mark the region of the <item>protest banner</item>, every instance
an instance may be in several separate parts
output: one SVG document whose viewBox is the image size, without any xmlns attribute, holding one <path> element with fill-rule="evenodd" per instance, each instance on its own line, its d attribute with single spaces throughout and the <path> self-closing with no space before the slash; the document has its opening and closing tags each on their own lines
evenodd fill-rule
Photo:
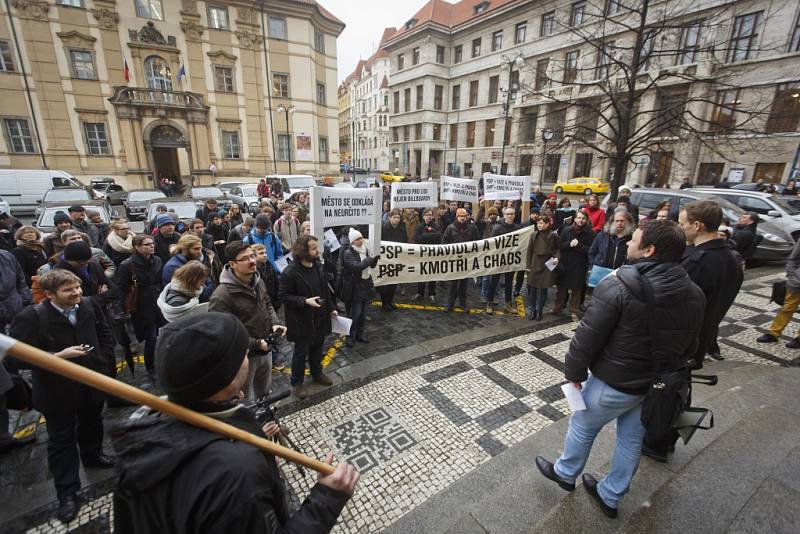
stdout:
<svg viewBox="0 0 800 534">
<path fill-rule="evenodd" d="M 435 208 L 438 204 L 438 196 L 437 184 L 434 182 L 393 182 L 391 185 L 391 209 L 416 208 Z"/>
<path fill-rule="evenodd" d="M 326 228 L 341 226 L 346 227 L 364 225 L 369 225 L 369 250 L 375 250 L 380 244 L 382 201 L 382 190 L 378 188 L 359 189 L 355 188 L 349 189 L 315 186 L 309 189 L 310 197 L 310 218 L 312 234 L 322 239 Z"/>
<path fill-rule="evenodd" d="M 483 173 L 484 187 L 484 198 L 487 200 L 521 200 L 525 201 L 529 200 L 531 191 L 530 176 L 512 176 L 498 175 L 490 173 Z"/>
<path fill-rule="evenodd" d="M 439 180 L 440 186 L 440 200 L 453 201 L 460 201 L 472 203 L 477 203 L 478 199 L 478 193 L 479 185 L 477 180 L 450 177 L 442 175 Z"/>
<path fill-rule="evenodd" d="M 508 234 L 481 240 L 443 245 L 425 245 L 390 242 L 382 242 L 380 248 L 381 257 L 373 273 L 373 279 L 376 286 L 395 284 L 456 280 L 464 278 L 524 270 L 527 256 L 528 247 L 535 227 L 529 226 Z"/>
</svg>

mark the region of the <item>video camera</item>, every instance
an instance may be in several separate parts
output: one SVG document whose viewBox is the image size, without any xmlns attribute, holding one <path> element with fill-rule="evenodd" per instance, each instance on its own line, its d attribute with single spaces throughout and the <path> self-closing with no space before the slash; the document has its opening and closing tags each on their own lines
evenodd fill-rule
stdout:
<svg viewBox="0 0 800 534">
<path fill-rule="evenodd" d="M 274 410 L 272 405 L 286 398 L 290 395 L 291 391 L 287 389 L 284 391 L 261 395 L 256 398 L 252 403 L 245 404 L 245 407 L 252 411 L 260 425 L 276 419 Z"/>
</svg>

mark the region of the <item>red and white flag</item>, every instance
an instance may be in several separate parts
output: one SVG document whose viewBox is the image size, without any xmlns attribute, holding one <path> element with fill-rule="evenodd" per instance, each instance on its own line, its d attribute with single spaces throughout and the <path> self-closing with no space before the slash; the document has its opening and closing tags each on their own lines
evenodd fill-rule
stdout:
<svg viewBox="0 0 800 534">
<path fill-rule="evenodd" d="M 130 71 L 129 66 L 127 62 L 127 60 L 123 55 L 124 65 L 124 79 L 127 83 L 128 82 L 130 81 Z"/>
</svg>

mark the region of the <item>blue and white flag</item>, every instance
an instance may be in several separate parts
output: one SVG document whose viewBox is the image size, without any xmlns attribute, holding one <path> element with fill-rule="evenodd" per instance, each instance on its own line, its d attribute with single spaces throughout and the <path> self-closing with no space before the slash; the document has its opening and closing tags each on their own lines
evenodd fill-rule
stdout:
<svg viewBox="0 0 800 534">
<path fill-rule="evenodd" d="M 186 72 L 185 67 L 183 63 L 181 63 L 181 65 L 177 74 L 177 80 L 179 83 L 183 80 L 181 79 L 186 77 Z"/>
</svg>

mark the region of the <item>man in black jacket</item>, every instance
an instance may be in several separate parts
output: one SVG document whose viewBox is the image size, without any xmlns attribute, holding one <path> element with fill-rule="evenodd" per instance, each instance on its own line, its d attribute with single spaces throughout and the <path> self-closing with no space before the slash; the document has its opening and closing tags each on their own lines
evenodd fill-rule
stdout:
<svg viewBox="0 0 800 534">
<path fill-rule="evenodd" d="M 164 214 L 156 217 L 155 224 L 157 231 L 153 239 L 155 247 L 154 254 L 162 260 L 162 266 L 166 265 L 172 256 L 170 249 L 171 246 L 177 244 L 180 236 L 175 231 L 175 221 L 169 214 Z"/>
<path fill-rule="evenodd" d="M 119 482 L 114 497 L 114 532 L 148 534 L 158 532 L 182 533 L 201 532 L 294 533 L 313 534 L 329 532 L 355 489 L 359 476 L 352 466 L 340 463 L 332 475 L 320 476 L 300 508 L 290 518 L 280 473 L 274 456 L 240 441 L 236 441 L 143 408 L 137 415 L 118 429 L 113 437 L 119 460 Z M 242 388 L 248 374 L 248 332 L 239 320 L 229 313 L 210 313 L 180 318 L 163 328 L 159 337 L 156 357 L 159 382 L 170 401 L 186 406 L 261 437 L 278 431 L 273 421 L 261 427 L 252 412 L 241 404 Z"/>
<path fill-rule="evenodd" d="M 400 209 L 391 209 L 387 223 L 383 225 L 381 239 L 390 242 L 406 243 L 408 240 L 407 230 L 405 224 L 401 221 L 402 215 Z M 381 297 L 382 311 L 392 311 L 398 308 L 393 302 L 397 284 L 382 285 L 377 289 Z"/>
<path fill-rule="evenodd" d="M 494 311 L 494 304 L 496 292 L 501 276 L 504 278 L 504 284 L 505 302 L 503 310 L 504 313 L 515 314 L 517 310 L 513 304 L 513 296 L 512 298 L 515 271 L 498 274 L 494 274 L 490 276 L 488 288 L 487 299 L 486 312 L 491 315 Z M 513 208 L 507 207 L 503 209 L 503 221 L 495 225 L 490 237 L 495 237 L 516 231 L 521 227 L 514 222 L 516 213 Z"/>
<path fill-rule="evenodd" d="M 309 235 L 301 235 L 295 242 L 292 249 L 294 261 L 280 274 L 280 300 L 286 304 L 285 313 L 288 340 L 295 343 L 292 359 L 291 383 L 293 394 L 300 399 L 305 398 L 306 392 L 303 386 L 306 360 L 313 382 L 327 386 L 332 385 L 332 380 L 322 371 L 323 348 L 326 336 L 331 333 L 331 319 L 337 316 L 336 300 L 325 277 L 322 266 L 319 261 L 319 250 L 317 238 Z"/>
<path fill-rule="evenodd" d="M 570 345 L 565 361 L 565 374 L 569 387 L 579 391 L 587 409 L 572 412 L 563 453 L 554 464 L 540 456 L 536 458 L 536 465 L 543 475 L 568 491 L 574 490 L 576 478 L 583 470 L 596 436 L 607 423 L 616 419 L 616 447 L 610 472 L 599 483 L 591 474 L 582 474 L 583 485 L 607 517 L 616 517 L 619 502 L 629 489 L 632 478 L 638 467 L 645 430 L 641 422 L 641 405 L 654 374 L 653 348 L 658 347 L 661 366 L 665 370 L 680 369 L 695 352 L 705 304 L 703 293 L 690 279 L 678 263 L 685 248 L 685 237 L 679 226 L 668 220 L 647 221 L 636 231 L 628 245 L 628 257 L 634 263 L 622 267 L 599 283 Z M 646 284 L 652 289 L 653 306 L 647 305 Z M 657 339 L 651 338 L 651 327 Z"/>
<path fill-rule="evenodd" d="M 743 282 L 743 272 L 731 251 L 725 239 L 719 237 L 718 230 L 723 218 L 723 213 L 718 203 L 708 200 L 690 202 L 680 211 L 679 222 L 686 235 L 688 246 L 681 260 L 682 265 L 694 283 L 698 285 L 704 293 L 707 301 L 706 311 L 700 335 L 698 348 L 694 356 L 694 369 L 702 368 L 705 355 L 711 353 L 716 344 L 719 324 L 732 304 Z M 715 359 L 723 359 L 719 353 L 713 353 Z"/>
<path fill-rule="evenodd" d="M 433 211 L 429 208 L 424 210 L 422 222 L 415 228 L 414 237 L 414 243 L 418 244 L 433 245 L 441 244 L 442 236 L 441 228 L 433 221 Z M 412 300 L 416 301 L 423 300 L 425 293 L 426 282 L 419 282 L 417 286 L 417 291 Z M 435 294 L 436 282 L 427 282 L 429 300 L 432 304 L 436 302 Z"/>
<path fill-rule="evenodd" d="M 463 208 L 456 209 L 456 218 L 455 222 L 446 227 L 442 239 L 442 244 L 449 244 L 475 241 L 479 239 L 479 233 L 475 224 L 468 221 L 467 211 Z M 451 280 L 449 283 L 448 303 L 446 309 L 447 313 L 453 311 L 457 296 L 462 309 L 466 312 L 466 291 L 467 277 L 457 280 Z"/>
<path fill-rule="evenodd" d="M 736 250 L 742 257 L 746 261 L 752 258 L 760 241 L 760 237 L 756 232 L 759 216 L 757 213 L 749 212 L 745 212 L 740 217 L 735 227 L 732 238 L 735 243 Z"/>
<path fill-rule="evenodd" d="M 103 426 L 102 413 L 104 394 L 85 385 L 38 368 L 33 368 L 33 405 L 46 417 L 48 436 L 48 465 L 54 481 L 59 502 L 57 517 L 66 524 L 76 517 L 79 509 L 79 456 L 84 467 L 113 468 L 114 459 L 102 453 Z M 24 310 L 17 316 L 11 326 L 10 335 L 18 340 L 52 353 L 56 357 L 71 359 L 74 363 L 108 375 L 108 360 L 113 357 L 114 341 L 109 327 L 90 300 L 81 298 L 81 280 L 72 272 L 61 269 L 54 269 L 43 275 L 38 280 L 46 298 L 42 303 Z"/>
</svg>

